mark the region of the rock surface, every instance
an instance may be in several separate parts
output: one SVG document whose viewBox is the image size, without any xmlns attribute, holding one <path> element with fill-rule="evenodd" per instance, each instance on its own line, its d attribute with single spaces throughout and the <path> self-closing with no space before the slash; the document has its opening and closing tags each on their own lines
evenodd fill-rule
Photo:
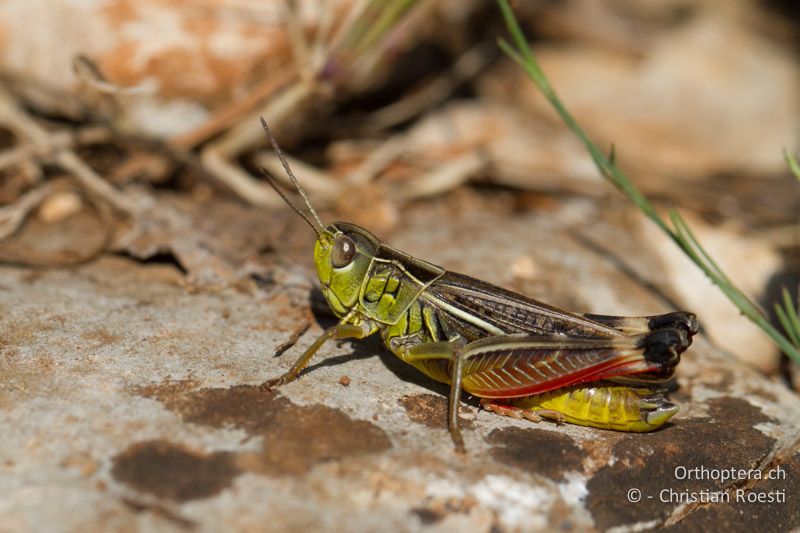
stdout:
<svg viewBox="0 0 800 533">
<path fill-rule="evenodd" d="M 6 530 L 214 530 L 453 531 L 508 531 L 675 528 L 780 531 L 800 527 L 800 398 L 787 388 L 725 355 L 700 334 L 682 360 L 671 397 L 682 409 L 665 428 L 650 434 L 626 434 L 572 426 L 511 420 L 480 410 L 472 399 L 462 404 L 468 455 L 455 455 L 445 426 L 446 390 L 396 359 L 375 339 L 325 346 L 302 379 L 273 393 L 262 392 L 257 384 L 282 372 L 332 319 L 320 315 L 290 351 L 275 359 L 271 353 L 310 320 L 309 289 L 273 281 L 269 291 L 239 283 L 223 290 L 186 291 L 182 273 L 170 263 L 138 262 L 122 256 L 109 256 L 73 270 L 40 270 L 0 266 L 0 525 Z M 672 310 L 651 284 L 668 295 L 680 292 L 658 283 L 669 278 L 650 250 L 660 237 L 644 239 L 630 228 L 637 215 L 612 202 L 601 209 L 588 200 L 569 200 L 547 210 L 509 213 L 505 202 L 467 197 L 459 208 L 434 201 L 405 212 L 407 222 L 387 240 L 409 253 L 569 309 L 591 312 L 640 315 Z M 268 262 L 277 281 L 310 267 L 311 232 L 304 257 L 281 248 L 285 224 L 270 230 L 279 261 Z M 619 268 L 628 261 L 650 277 L 644 281 Z M 608 244 L 613 256 L 587 245 L 587 236 Z M 298 220 L 290 232 L 308 231 Z M 762 495 L 773 503 L 745 501 Z"/>
</svg>

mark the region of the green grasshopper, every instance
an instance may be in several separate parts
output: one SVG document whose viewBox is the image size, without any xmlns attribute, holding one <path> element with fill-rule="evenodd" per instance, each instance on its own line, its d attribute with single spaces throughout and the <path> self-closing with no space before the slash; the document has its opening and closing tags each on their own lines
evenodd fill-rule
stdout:
<svg viewBox="0 0 800 533">
<path fill-rule="evenodd" d="M 642 317 L 623 317 L 570 313 L 462 274 L 453 273 L 383 243 L 367 230 L 346 222 L 323 224 L 285 159 L 266 122 L 262 119 L 263 127 L 288 176 L 308 209 L 308 214 L 296 206 L 265 171 L 265 177 L 286 203 L 308 223 L 317 235 L 313 257 L 324 296 L 340 323 L 326 330 L 283 375 L 262 384 L 269 389 L 294 381 L 325 342 L 331 339 L 362 339 L 378 332 L 389 350 L 433 379 L 450 385 L 448 426 L 457 451 L 465 450 L 459 426 L 458 409 L 462 390 L 481 399 L 481 406 L 499 414 L 538 421 L 541 417 L 601 428 L 640 432 L 659 428 L 679 409 L 651 386 L 669 379 L 699 327 L 694 314 L 682 312 Z"/>
</svg>

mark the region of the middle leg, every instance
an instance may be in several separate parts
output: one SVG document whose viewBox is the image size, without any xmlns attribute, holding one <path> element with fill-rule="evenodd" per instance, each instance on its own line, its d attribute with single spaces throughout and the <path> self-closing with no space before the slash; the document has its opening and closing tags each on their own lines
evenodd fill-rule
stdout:
<svg viewBox="0 0 800 533">
<path fill-rule="evenodd" d="M 413 364 L 435 379 L 451 383 L 448 405 L 448 426 L 456 451 L 464 454 L 465 448 L 458 415 L 461 394 L 465 349 L 466 342 L 458 340 L 426 343 L 412 346 L 403 350 L 401 357 L 404 361 Z M 448 368 L 442 373 L 440 367 L 437 372 L 433 372 L 431 368 L 426 368 L 426 363 L 438 361 Z"/>
</svg>

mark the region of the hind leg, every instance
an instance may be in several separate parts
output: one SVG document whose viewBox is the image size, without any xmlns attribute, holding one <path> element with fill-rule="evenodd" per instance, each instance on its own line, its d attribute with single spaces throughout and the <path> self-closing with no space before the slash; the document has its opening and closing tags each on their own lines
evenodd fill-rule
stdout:
<svg viewBox="0 0 800 533">
<path fill-rule="evenodd" d="M 550 419 L 558 423 L 562 423 L 566 421 L 566 417 L 561 413 L 557 411 L 549 409 L 538 409 L 522 408 L 485 398 L 480 400 L 481 407 L 490 412 L 516 419 L 523 419 L 538 423 L 544 418 Z"/>
</svg>

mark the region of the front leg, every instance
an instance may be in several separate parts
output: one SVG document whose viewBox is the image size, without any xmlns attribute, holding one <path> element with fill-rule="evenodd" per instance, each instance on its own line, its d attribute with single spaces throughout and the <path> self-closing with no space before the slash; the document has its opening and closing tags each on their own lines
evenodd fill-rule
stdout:
<svg viewBox="0 0 800 533">
<path fill-rule="evenodd" d="M 332 339 L 336 340 L 350 338 L 360 339 L 366 337 L 376 330 L 369 322 L 365 321 L 358 325 L 351 324 L 343 322 L 329 328 L 318 338 L 314 342 L 291 367 L 288 371 L 279 377 L 265 381 L 260 387 L 268 390 L 288 383 L 294 381 L 308 364 L 314 355 L 326 341 Z"/>
</svg>

